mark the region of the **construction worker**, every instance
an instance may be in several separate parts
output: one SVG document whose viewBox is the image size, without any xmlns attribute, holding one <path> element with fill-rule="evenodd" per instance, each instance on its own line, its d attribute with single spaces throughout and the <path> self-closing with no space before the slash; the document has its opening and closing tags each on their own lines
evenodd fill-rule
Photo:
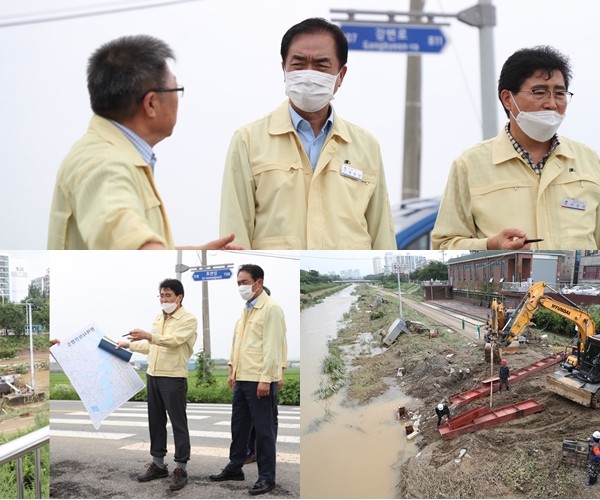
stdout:
<svg viewBox="0 0 600 500">
<path fill-rule="evenodd" d="M 449 421 L 450 417 L 451 419 L 450 411 L 447 405 L 443 403 L 439 403 L 441 404 L 438 404 L 435 410 L 436 413 L 438 418 L 437 426 L 435 427 L 439 427 L 441 423 L 442 419 L 443 416 L 446 415 Z"/>
<path fill-rule="evenodd" d="M 588 469 L 589 477 L 588 485 L 591 486 L 597 482 L 598 470 L 600 467 L 600 431 L 595 431 L 592 436 L 589 440 L 588 465 Z"/>
<path fill-rule="evenodd" d="M 498 392 L 501 392 L 503 384 L 504 386 L 505 384 L 507 392 L 511 390 L 508 384 L 508 380 L 510 373 L 508 365 L 507 367 L 507 363 L 506 359 L 502 359 L 501 361 L 501 365 L 499 369 L 499 376 L 500 382 Z"/>
</svg>

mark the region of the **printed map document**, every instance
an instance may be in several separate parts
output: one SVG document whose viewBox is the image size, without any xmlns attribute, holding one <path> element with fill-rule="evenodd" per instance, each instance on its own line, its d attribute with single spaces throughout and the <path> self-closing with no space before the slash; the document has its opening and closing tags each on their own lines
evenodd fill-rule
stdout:
<svg viewBox="0 0 600 500">
<path fill-rule="evenodd" d="M 122 359 L 109 353 L 98 347 L 99 342 L 103 337 L 103 333 L 95 324 L 91 324 L 70 337 L 61 340 L 60 345 L 55 345 L 50 348 L 50 352 L 59 364 L 71 382 L 89 414 L 95 429 L 98 430 L 103 420 L 137 393 L 144 388 L 144 383 L 133 367 Z"/>
</svg>

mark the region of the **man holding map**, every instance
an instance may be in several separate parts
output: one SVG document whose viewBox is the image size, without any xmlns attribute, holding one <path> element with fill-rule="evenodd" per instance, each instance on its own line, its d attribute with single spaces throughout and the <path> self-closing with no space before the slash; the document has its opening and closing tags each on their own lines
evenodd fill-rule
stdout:
<svg viewBox="0 0 600 500">
<path fill-rule="evenodd" d="M 128 340 L 120 340 L 117 348 L 124 347 L 136 352 L 148 355 L 147 386 L 148 416 L 152 462 L 148 464 L 146 472 L 137 477 L 138 481 L 143 482 L 168 477 L 168 469 L 164 461 L 167 450 L 167 413 L 172 425 L 175 447 L 175 468 L 172 475 L 170 485 L 170 490 L 178 490 L 184 487 L 187 482 L 186 464 L 189 460 L 191 447 L 186 413 L 187 393 L 188 362 L 193 353 L 198 323 L 196 317 L 182 307 L 184 292 L 183 284 L 177 279 L 166 279 L 159 285 L 160 299 L 162 311 L 155 318 L 150 333 L 140 329 L 134 329 L 129 332 Z"/>
</svg>

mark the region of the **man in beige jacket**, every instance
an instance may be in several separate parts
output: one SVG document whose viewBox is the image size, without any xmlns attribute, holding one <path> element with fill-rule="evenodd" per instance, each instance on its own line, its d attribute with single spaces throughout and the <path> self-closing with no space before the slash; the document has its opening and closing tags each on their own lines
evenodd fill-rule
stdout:
<svg viewBox="0 0 600 500">
<path fill-rule="evenodd" d="M 222 188 L 220 223 L 220 235 L 236 233 L 235 244 L 254 249 L 397 249 L 380 149 L 376 140 L 365 130 L 345 121 L 334 112 L 330 102 L 344 79 L 347 69 L 348 42 L 340 28 L 324 19 L 306 19 L 289 29 L 283 37 L 281 45 L 282 66 L 289 100 L 267 116 L 235 132 L 227 155 Z"/>
<path fill-rule="evenodd" d="M 197 337 L 197 318 L 182 307 L 184 289 L 181 281 L 174 279 L 166 279 L 159 285 L 160 301 L 162 310 L 154 320 L 151 332 L 138 329 L 130 330 L 128 340 L 120 340 L 117 348 L 128 348 L 132 351 L 148 355 L 147 383 L 148 415 L 150 438 L 150 453 L 153 461 L 147 465 L 147 470 L 136 478 L 141 482 L 167 477 L 168 471 L 164 458 L 167 452 L 167 413 L 171 423 L 175 445 L 174 461 L 176 465 L 171 478 L 170 490 L 178 490 L 184 487 L 187 482 L 186 465 L 190 458 L 191 446 L 186 414 L 187 394 L 188 362 L 194 351 L 194 347 Z"/>
<path fill-rule="evenodd" d="M 163 41 L 146 35 L 122 37 L 104 44 L 90 56 L 88 67 L 88 88 L 93 115 L 87 132 L 72 148 L 63 162 L 57 175 L 49 222 L 48 249 L 154 249 L 173 248 L 174 244 L 165 208 L 154 181 L 154 166 L 157 161 L 152 147 L 172 134 L 176 122 L 179 99 L 184 90 L 177 82 L 167 63 L 175 58 L 172 49 Z M 222 248 L 232 241 L 233 234 L 198 247 L 178 247 L 183 249 Z"/>
<path fill-rule="evenodd" d="M 572 72 L 568 59 L 552 47 L 542 46 L 517 51 L 507 59 L 502 69 L 498 84 L 498 94 L 509 121 L 496 137 L 483 142 L 463 152 L 453 163 L 432 236 L 433 249 L 508 249 L 597 249 L 600 245 L 600 161 L 596 152 L 584 145 L 556 133 L 564 117 L 572 94 L 568 91 Z"/>
</svg>

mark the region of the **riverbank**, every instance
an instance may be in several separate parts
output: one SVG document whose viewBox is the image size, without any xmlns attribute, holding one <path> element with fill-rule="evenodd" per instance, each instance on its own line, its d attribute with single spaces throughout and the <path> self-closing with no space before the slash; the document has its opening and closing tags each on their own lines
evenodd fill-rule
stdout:
<svg viewBox="0 0 600 500">
<path fill-rule="evenodd" d="M 406 410 L 419 432 L 412 442 L 418 448 L 415 453 L 399 457 L 396 463 L 396 498 L 600 498 L 600 487 L 587 488 L 585 464 L 566 463 L 562 456 L 562 439 L 586 440 L 598 424 L 598 411 L 581 406 L 546 390 L 545 377 L 554 367 L 525 378 L 514 384 L 511 391 L 493 395 L 492 406 L 497 408 L 533 397 L 544 406 L 544 411 L 449 440 L 442 440 L 436 426 L 435 406 L 456 394 L 471 389 L 490 376 L 490 365 L 484 361 L 483 342 L 477 343 L 452 330 L 436 327 L 425 317 L 418 315 L 405 305 L 404 317 L 410 321 L 422 321 L 425 328 L 409 328 L 410 333 L 402 333 L 390 348 L 381 351 L 377 346 L 379 331 L 388 326 L 398 314 L 396 297 L 385 298 L 379 306 L 373 307 L 377 292 L 373 288 L 362 286 L 357 289 L 358 299 L 346 325 L 340 329 L 335 343 L 346 352 L 347 380 L 343 405 L 369 408 L 372 401 L 392 387 L 414 398 L 406 404 Z M 525 352 L 507 356 L 510 369 L 515 371 L 553 353 L 552 346 L 540 341 L 532 341 Z M 453 416 L 477 406 L 490 406 L 489 398 L 485 398 L 459 409 L 453 409 Z M 426 335 L 430 328 L 436 328 L 436 336 Z"/>
</svg>

